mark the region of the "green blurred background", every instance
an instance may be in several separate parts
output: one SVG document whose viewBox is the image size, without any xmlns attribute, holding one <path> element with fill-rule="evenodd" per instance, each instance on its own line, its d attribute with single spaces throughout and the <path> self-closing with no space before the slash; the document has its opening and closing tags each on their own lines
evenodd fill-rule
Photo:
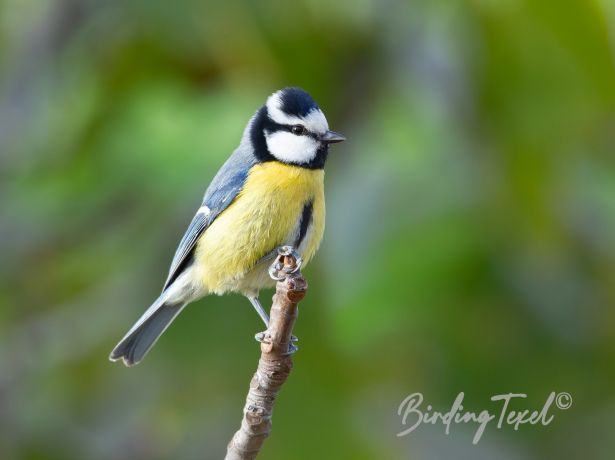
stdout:
<svg viewBox="0 0 615 460">
<path fill-rule="evenodd" d="M 294 333 L 300 338 L 294 369 L 275 406 L 273 432 L 262 450 L 262 459 L 610 459 L 615 449 L 615 156 L 615 5 L 611 0 L 357 1 L 271 1 L 3 0 L 0 13 L 0 460 L 219 459 L 237 426 L 259 350 L 252 336 L 263 328 L 248 302 L 239 296 L 209 297 L 186 309 L 142 364 L 131 370 L 107 361 L 108 352 L 159 292 L 176 246 L 214 173 L 237 144 L 246 121 L 272 91 L 291 84 L 305 87 L 322 106 L 332 128 L 346 134 L 349 141 L 334 147 L 327 167 L 327 231 L 319 254 L 305 272 L 311 286 Z M 554 407 L 551 426 L 488 427 L 479 445 L 471 445 L 475 426 L 423 427 L 402 439 L 397 407 L 408 394 L 420 391 L 434 408 L 446 412 L 461 390 L 468 410 L 499 410 L 489 397 L 514 391 L 529 395 L 513 409 L 540 408 L 551 391 L 570 391 L 574 405 L 565 412 Z"/>
</svg>

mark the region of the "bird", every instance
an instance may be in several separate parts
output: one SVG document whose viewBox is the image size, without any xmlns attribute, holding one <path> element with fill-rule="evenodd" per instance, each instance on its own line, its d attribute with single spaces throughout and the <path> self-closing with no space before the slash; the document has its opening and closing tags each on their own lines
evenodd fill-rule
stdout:
<svg viewBox="0 0 615 460">
<path fill-rule="evenodd" d="M 329 154 L 329 145 L 347 140 L 342 134 L 330 130 L 325 115 L 313 98 L 302 88 L 288 87 L 272 93 L 250 119 L 245 128 L 239 145 L 218 171 L 207 188 L 201 204 L 189 225 L 175 253 L 161 294 L 142 315 L 111 352 L 109 359 L 131 366 L 139 363 L 186 305 L 210 294 L 238 293 L 246 296 L 267 327 L 269 319 L 258 298 L 260 290 L 274 285 L 274 280 L 269 276 L 268 268 L 277 255 L 277 248 L 289 245 L 304 266 L 313 258 L 323 237 L 325 220 L 324 168 Z"/>
</svg>

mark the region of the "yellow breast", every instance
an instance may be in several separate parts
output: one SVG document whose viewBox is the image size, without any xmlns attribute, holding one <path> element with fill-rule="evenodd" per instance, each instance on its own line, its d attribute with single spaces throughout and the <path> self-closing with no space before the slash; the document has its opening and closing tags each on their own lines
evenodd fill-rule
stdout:
<svg viewBox="0 0 615 460">
<path fill-rule="evenodd" d="M 254 268 L 257 261 L 280 245 L 293 243 L 289 240 L 300 220 L 304 205 L 309 201 L 313 202 L 312 225 L 300 252 L 306 263 L 312 258 L 320 243 L 324 232 L 325 213 L 324 190 L 324 171 L 307 169 L 276 162 L 267 162 L 253 166 L 242 190 L 231 205 L 217 217 L 200 238 L 196 250 L 196 261 L 199 267 L 204 285 L 211 292 L 240 291 L 245 290 L 240 281 Z"/>
</svg>

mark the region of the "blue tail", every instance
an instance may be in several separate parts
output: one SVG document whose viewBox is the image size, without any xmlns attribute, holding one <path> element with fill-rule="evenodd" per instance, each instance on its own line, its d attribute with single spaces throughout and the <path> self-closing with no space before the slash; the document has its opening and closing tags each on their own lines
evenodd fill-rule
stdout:
<svg viewBox="0 0 615 460">
<path fill-rule="evenodd" d="M 126 366 L 132 366 L 140 362 L 162 334 L 184 307 L 186 303 L 171 303 L 160 298 L 155 301 L 116 346 L 111 353 L 109 357 L 110 361 L 116 361 L 122 359 Z"/>
</svg>

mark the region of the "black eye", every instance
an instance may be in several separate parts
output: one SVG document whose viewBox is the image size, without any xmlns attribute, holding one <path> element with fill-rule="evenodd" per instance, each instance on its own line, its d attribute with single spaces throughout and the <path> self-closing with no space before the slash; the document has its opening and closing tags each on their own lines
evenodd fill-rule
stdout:
<svg viewBox="0 0 615 460">
<path fill-rule="evenodd" d="M 306 128 L 302 125 L 295 125 L 291 127 L 291 132 L 296 135 L 302 135 L 306 133 Z"/>
</svg>

